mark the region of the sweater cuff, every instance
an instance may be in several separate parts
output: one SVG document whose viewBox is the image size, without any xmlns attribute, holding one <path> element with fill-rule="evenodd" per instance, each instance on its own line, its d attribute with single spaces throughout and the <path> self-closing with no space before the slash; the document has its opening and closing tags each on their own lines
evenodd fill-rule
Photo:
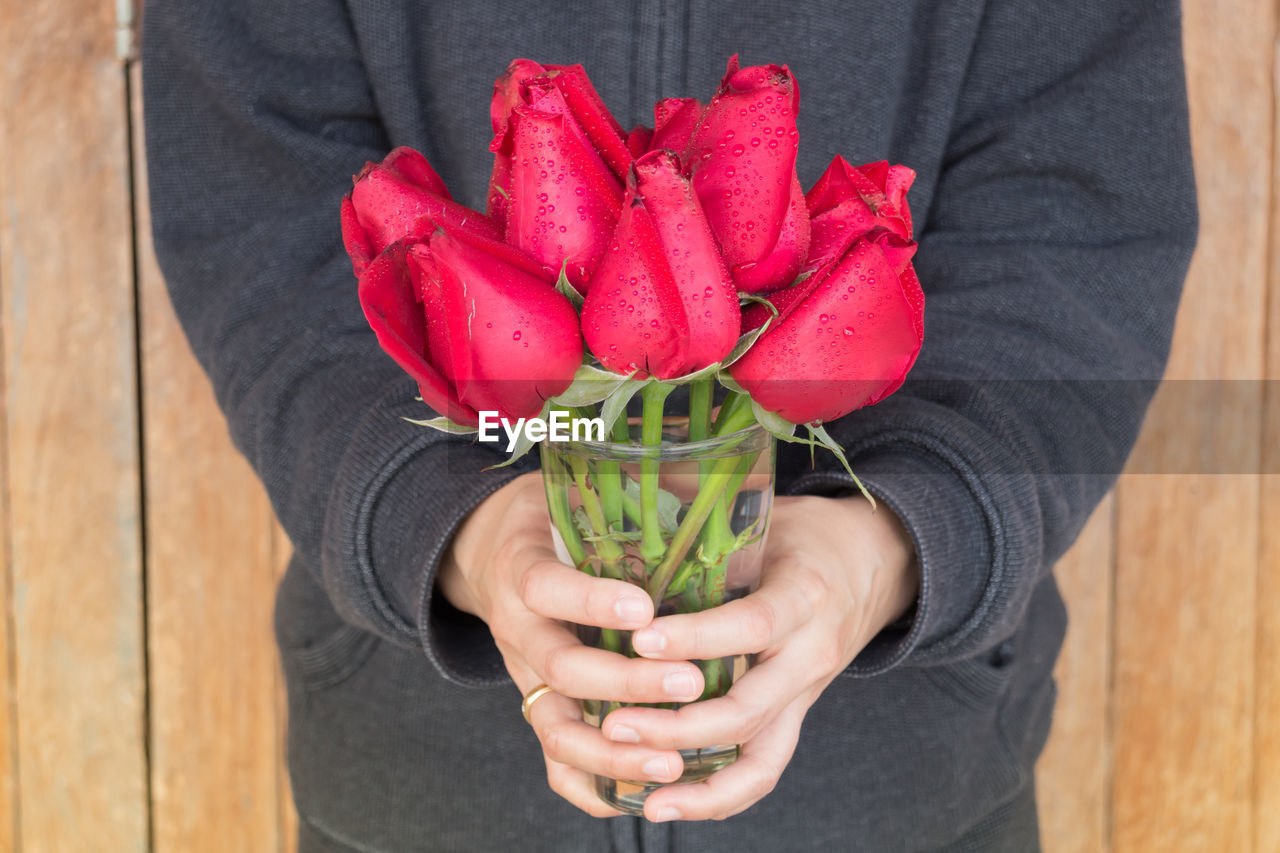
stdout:
<svg viewBox="0 0 1280 853">
<path fill-rule="evenodd" d="M 912 659 L 915 653 L 955 634 L 977 610 L 990 579 L 993 551 L 984 513 L 964 480 L 944 464 L 914 449 L 896 447 L 869 452 L 851 460 L 851 466 L 869 492 L 898 516 L 914 543 L 920 577 L 919 596 L 909 622 L 891 625 L 875 636 L 846 669 L 844 675 L 864 677 L 876 675 Z M 788 491 L 796 493 L 832 495 L 848 493 L 857 486 L 843 469 L 814 471 L 801 476 Z"/>
<path fill-rule="evenodd" d="M 483 686 L 501 683 L 508 677 L 503 662 L 485 622 L 456 608 L 435 588 L 439 565 L 463 521 L 487 497 L 522 474 L 537 468 L 533 453 L 511 466 L 487 471 L 483 470 L 503 461 L 503 457 L 486 448 L 456 440 L 434 441 L 407 458 L 386 484 L 377 500 L 371 527 L 370 550 L 372 566 L 391 608 L 412 628 L 430 661 L 446 679 L 464 686 Z"/>
</svg>

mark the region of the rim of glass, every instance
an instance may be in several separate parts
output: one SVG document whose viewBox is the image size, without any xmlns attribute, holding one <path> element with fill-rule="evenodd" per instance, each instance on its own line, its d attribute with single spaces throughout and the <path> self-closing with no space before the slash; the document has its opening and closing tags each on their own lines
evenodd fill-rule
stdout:
<svg viewBox="0 0 1280 853">
<path fill-rule="evenodd" d="M 654 446 L 646 446 L 629 442 L 625 444 L 607 441 L 603 442 L 591 441 L 543 442 L 544 448 L 579 454 L 589 454 L 624 461 L 658 458 L 669 461 L 691 457 L 707 458 L 737 455 L 764 450 L 773 437 L 761 424 L 756 423 L 722 436 L 715 436 L 692 442 L 665 443 Z M 760 447 L 744 446 L 753 444 L 754 439 L 765 439 Z"/>
</svg>

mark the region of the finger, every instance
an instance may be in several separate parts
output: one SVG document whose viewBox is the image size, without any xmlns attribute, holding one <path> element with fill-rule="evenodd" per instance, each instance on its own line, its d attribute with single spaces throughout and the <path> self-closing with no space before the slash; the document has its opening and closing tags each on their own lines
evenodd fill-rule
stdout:
<svg viewBox="0 0 1280 853">
<path fill-rule="evenodd" d="M 653 602 L 641 589 L 624 581 L 591 576 L 555 560 L 539 560 L 525 570 L 521 579 L 521 599 L 529 609 L 545 617 L 579 624 L 618 629 L 632 629 L 648 624 L 653 618 Z"/>
<path fill-rule="evenodd" d="M 783 572 L 765 576 L 760 588 L 747 596 L 701 612 L 660 617 L 632 635 L 633 647 L 638 654 L 656 659 L 675 660 L 704 660 L 719 657 L 760 652 L 775 645 L 813 617 L 813 598 L 795 578 Z"/>
<path fill-rule="evenodd" d="M 747 809 L 773 790 L 795 751 L 801 725 L 810 702 L 802 696 L 792 702 L 776 719 L 743 747 L 740 757 L 731 765 L 715 773 L 703 782 L 663 787 L 651 794 L 645 802 L 645 815 L 650 821 L 723 819 Z"/>
<path fill-rule="evenodd" d="M 683 773 L 683 759 L 677 751 L 661 751 L 636 744 L 618 744 L 605 739 L 599 729 L 584 722 L 578 702 L 553 692 L 538 698 L 529 709 L 529 721 L 542 746 L 548 769 L 548 782 L 559 794 L 589 813 L 601 817 L 600 805 L 590 773 L 616 779 L 657 782 L 674 782 Z M 533 682 L 532 670 L 522 674 L 517 683 Z M 616 811 L 606 806 L 607 813 Z"/>
<path fill-rule="evenodd" d="M 599 729 L 583 721 L 579 716 L 577 703 L 564 697 L 548 695 L 534 707 L 547 703 L 536 718 L 531 714 L 535 730 L 549 760 L 590 773 L 613 779 L 670 783 L 678 779 L 683 772 L 683 759 L 677 751 L 662 751 L 638 744 L 616 743 L 606 739 Z"/>
<path fill-rule="evenodd" d="M 648 703 L 689 702 L 699 697 L 704 686 L 702 674 L 696 666 L 687 662 L 667 662 L 625 657 L 610 651 L 584 646 L 567 627 L 541 617 L 530 616 L 523 619 L 515 619 L 511 629 L 520 636 L 518 643 L 519 653 L 555 692 L 573 698 Z"/>
<path fill-rule="evenodd" d="M 554 761 L 544 756 L 549 786 L 553 791 L 573 805 L 593 817 L 604 818 L 619 816 L 625 813 L 610 806 L 602 800 L 596 790 L 594 778 L 584 771 Z"/>
<path fill-rule="evenodd" d="M 746 743 L 755 737 L 779 715 L 797 697 L 808 695 L 826 679 L 813 669 L 808 651 L 799 646 L 788 646 L 767 661 L 750 669 L 736 682 L 725 696 L 685 705 L 675 710 L 627 707 L 617 709 L 604 720 L 603 730 L 607 739 L 625 742 L 639 741 L 657 749 L 696 749 L 725 744 Z"/>
</svg>

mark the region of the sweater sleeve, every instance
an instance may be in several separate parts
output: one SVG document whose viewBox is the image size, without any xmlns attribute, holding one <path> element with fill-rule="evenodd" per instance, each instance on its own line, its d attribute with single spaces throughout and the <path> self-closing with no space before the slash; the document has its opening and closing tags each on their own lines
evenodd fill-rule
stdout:
<svg viewBox="0 0 1280 853">
<path fill-rule="evenodd" d="M 903 662 L 932 665 L 971 656 L 1006 639 L 1018 625 L 1033 590 L 1069 546 L 1124 464 L 1167 359 L 1174 318 L 1197 227 L 1178 5 L 1168 0 L 1029 4 L 997 0 L 988 3 L 915 259 L 926 297 L 925 343 L 910 381 L 887 401 L 843 418 L 830 428 L 868 488 L 902 518 L 916 544 L 923 579 L 915 617 L 908 629 L 884 632 L 856 659 L 846 674 L 871 675 Z M 849 480 L 832 460 L 820 461 L 820 469 L 801 476 L 793 490 L 827 492 L 848 487 Z"/>
<path fill-rule="evenodd" d="M 217 3 L 163 3 L 147 7 L 144 39 L 145 122 L 155 247 L 174 305 L 196 355 L 209 375 L 234 441 L 255 468 L 299 556 L 344 620 L 403 646 L 421 645 L 447 670 L 452 660 L 434 646 L 450 630 L 465 638 L 485 629 L 430 598 L 436 564 L 456 525 L 486 496 L 520 471 L 481 472 L 501 458 L 489 450 L 405 423 L 401 416 L 424 417 L 414 383 L 380 350 L 359 306 L 354 276 L 339 237 L 339 201 L 364 161 L 381 159 L 389 147 L 343 4 L 334 0 L 225 0 Z"/>
</svg>

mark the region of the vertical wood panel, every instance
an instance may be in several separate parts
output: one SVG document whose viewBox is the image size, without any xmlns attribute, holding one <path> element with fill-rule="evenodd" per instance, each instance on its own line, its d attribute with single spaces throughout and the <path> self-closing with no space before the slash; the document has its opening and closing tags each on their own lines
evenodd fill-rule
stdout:
<svg viewBox="0 0 1280 853">
<path fill-rule="evenodd" d="M 1101 853 L 1109 848 L 1106 823 L 1110 744 L 1106 724 L 1109 704 L 1113 565 L 1113 500 L 1110 496 L 1101 503 L 1069 553 L 1059 563 L 1054 571 L 1069 611 L 1069 630 L 1054 674 L 1059 690 L 1051 736 L 1037 767 L 1037 798 L 1040 805 L 1041 838 L 1047 853 Z"/>
<path fill-rule="evenodd" d="M 1267 376 L 1264 418 L 1261 535 L 1257 606 L 1258 633 L 1255 738 L 1255 852 L 1280 851 L 1280 214 L 1280 111 L 1273 107 L 1276 133 L 1273 139 L 1273 174 L 1271 208 L 1271 263 L 1269 289 Z M 1280 44 L 1279 40 L 1273 62 L 1273 106 L 1280 95 Z"/>
<path fill-rule="evenodd" d="M 1202 380 L 1163 387 L 1148 421 L 1137 455 L 1148 473 L 1125 475 L 1117 494 L 1116 680 L 1114 697 L 1113 843 L 1117 851 L 1217 851 L 1250 849 L 1253 841 L 1255 593 L 1258 544 L 1259 478 L 1240 471 L 1257 470 L 1261 413 L 1258 394 L 1242 393 L 1246 383 L 1211 383 L 1215 380 L 1256 380 L 1262 376 L 1269 192 L 1259 175 L 1270 175 L 1272 4 L 1230 0 L 1186 0 L 1184 30 L 1200 191 L 1201 235 L 1178 322 L 1169 375 L 1174 380 Z M 1186 406 L 1188 395 L 1217 401 L 1213 409 Z M 1232 474 L 1222 470 L 1223 458 L 1238 463 Z"/>
<path fill-rule="evenodd" d="M 142 139 L 140 86 L 135 85 L 134 116 L 138 149 L 136 201 L 141 312 L 149 597 L 149 640 L 151 683 L 151 745 L 155 851 L 168 853 L 277 850 L 279 839 L 276 655 L 270 626 L 276 576 L 272 558 L 272 512 L 261 487 L 245 460 L 233 448 L 207 379 L 192 355 L 171 306 L 151 249 Z"/>
<path fill-rule="evenodd" d="M 0 850 L 16 850 L 18 841 L 15 821 L 17 788 L 15 741 L 14 735 L 16 727 L 12 662 L 12 580 L 10 568 L 7 456 L 7 396 L 4 392 L 3 345 L 0 340 L 0 414 L 0 461 L 0 558 L 3 562 L 3 570 L 0 574 Z M 0 288 L 5 285 L 0 279 Z"/>
<path fill-rule="evenodd" d="M 7 3 L 0 33 L 0 195 L 0 280 L 3 284 L 8 479 L 15 637 L 21 840 L 24 850 L 143 850 L 147 843 L 141 572 L 135 338 L 124 73 L 114 56 L 114 9 L 109 3 L 67 0 L 55 4 Z"/>
<path fill-rule="evenodd" d="M 276 691 L 278 736 L 280 745 L 278 753 L 278 777 L 281 844 L 281 853 L 295 853 L 297 846 L 298 817 L 293 799 L 287 765 L 287 702 L 282 673 L 277 669 L 277 687 Z M 283 577 L 293 550 L 292 545 L 282 527 L 277 523 L 273 526 L 272 537 L 274 558 L 278 580 Z"/>
</svg>

